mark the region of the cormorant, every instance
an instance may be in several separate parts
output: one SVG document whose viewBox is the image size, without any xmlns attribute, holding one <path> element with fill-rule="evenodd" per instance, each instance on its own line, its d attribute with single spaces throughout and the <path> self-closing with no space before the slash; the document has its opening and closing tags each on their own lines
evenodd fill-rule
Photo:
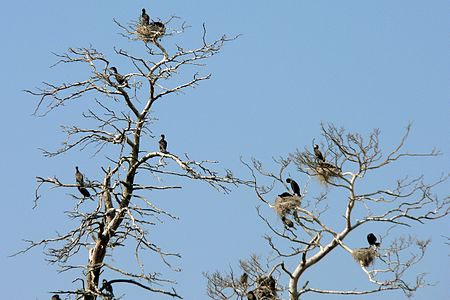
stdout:
<svg viewBox="0 0 450 300">
<path fill-rule="evenodd" d="M 78 189 L 81 194 L 85 197 L 89 197 L 91 196 L 90 193 L 85 187 L 79 186 Z"/>
<path fill-rule="evenodd" d="M 90 193 L 89 192 L 85 187 L 84 178 L 83 174 L 79 171 L 78 166 L 76 166 L 75 178 L 78 185 L 78 187 L 77 187 L 80 193 L 85 197 L 90 197 Z"/>
<path fill-rule="evenodd" d="M 241 275 L 240 279 L 240 283 L 243 285 L 247 285 L 248 279 L 248 274 L 245 272 Z"/>
<path fill-rule="evenodd" d="M 316 157 L 319 162 L 323 162 L 325 161 L 324 157 L 319 149 L 319 147 L 316 143 L 316 145 L 314 145 L 314 153 Z"/>
<path fill-rule="evenodd" d="M 371 246 L 376 245 L 374 246 L 378 247 L 380 246 L 380 242 L 377 242 L 377 238 L 373 233 L 369 233 L 367 236 L 367 240 L 368 242 Z"/>
<path fill-rule="evenodd" d="M 61 300 L 61 298 L 59 297 L 60 296 L 56 294 L 52 296 L 51 300 Z"/>
<path fill-rule="evenodd" d="M 296 181 L 290 178 L 288 178 L 287 177 L 286 182 L 289 183 L 294 194 L 294 195 L 298 195 L 296 196 L 301 197 L 300 188 Z"/>
<path fill-rule="evenodd" d="M 159 140 L 159 144 L 160 152 L 167 153 L 167 141 L 165 139 L 165 135 L 163 134 L 161 134 L 161 139 Z"/>
<path fill-rule="evenodd" d="M 126 88 L 130 88 L 128 84 L 128 82 L 125 78 L 125 77 L 118 73 L 117 68 L 115 67 L 111 67 L 110 69 L 113 73 L 114 76 L 116 80 L 120 86 L 124 86 Z"/>
<path fill-rule="evenodd" d="M 101 290 L 105 290 L 109 296 L 113 296 L 114 295 L 113 293 L 113 289 L 111 284 L 105 279 L 103 279 L 102 282 L 102 286 Z"/>
<path fill-rule="evenodd" d="M 294 223 L 292 221 L 288 219 L 284 216 L 282 216 L 281 219 L 285 226 L 289 227 L 290 228 L 294 227 Z"/>
<path fill-rule="evenodd" d="M 277 195 L 282 198 L 288 197 L 292 197 L 292 195 L 288 192 L 282 192 L 284 193 Z"/>
<path fill-rule="evenodd" d="M 248 300 L 257 300 L 257 299 L 253 291 L 251 291 L 246 294 L 248 295 L 246 295 Z"/>
<path fill-rule="evenodd" d="M 149 25 L 150 18 L 148 14 L 146 14 L 146 12 L 145 8 L 142 9 L 141 18 L 141 25 L 145 25 L 143 26 Z"/>
<path fill-rule="evenodd" d="M 75 177 L 76 181 L 80 186 L 84 186 L 84 179 L 83 174 L 79 171 L 78 166 L 74 167 L 76 168 Z"/>
</svg>

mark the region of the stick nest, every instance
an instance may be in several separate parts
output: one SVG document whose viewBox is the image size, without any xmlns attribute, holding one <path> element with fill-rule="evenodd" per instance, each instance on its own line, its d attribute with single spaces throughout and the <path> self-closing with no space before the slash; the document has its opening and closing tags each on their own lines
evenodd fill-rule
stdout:
<svg viewBox="0 0 450 300">
<path fill-rule="evenodd" d="M 373 248 L 371 247 L 369 248 L 358 248 L 353 250 L 352 253 L 353 258 L 361 264 L 362 266 L 367 267 L 373 263 L 375 259 L 378 255 L 377 251 Z"/>
<path fill-rule="evenodd" d="M 165 34 L 165 26 L 158 22 L 156 23 L 150 23 L 149 25 L 145 25 L 139 24 L 136 29 L 137 34 L 139 38 L 143 40 L 144 42 L 148 42 L 156 40 Z"/>
<path fill-rule="evenodd" d="M 322 182 L 327 183 L 331 181 L 335 178 L 337 178 L 341 176 L 341 172 L 340 168 L 330 163 L 326 162 L 320 162 L 315 166 L 315 170 L 317 174 L 318 179 Z"/>
<path fill-rule="evenodd" d="M 283 197 L 279 196 L 275 199 L 275 203 L 274 208 L 277 213 L 280 217 L 283 217 L 287 215 L 285 214 L 290 214 L 294 212 L 296 209 L 300 207 L 300 199 L 301 198 L 296 195 L 291 195 L 293 196 L 289 196 Z"/>
</svg>

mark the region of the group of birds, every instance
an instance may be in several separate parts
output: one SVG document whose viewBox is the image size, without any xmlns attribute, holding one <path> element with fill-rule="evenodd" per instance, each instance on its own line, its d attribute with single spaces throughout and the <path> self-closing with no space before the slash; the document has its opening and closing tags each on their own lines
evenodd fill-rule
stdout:
<svg viewBox="0 0 450 300">
<path fill-rule="evenodd" d="M 90 192 L 87 190 L 86 185 L 84 181 L 84 176 L 79 170 L 78 166 L 76 166 L 75 179 L 77 184 L 77 188 L 82 195 L 87 198 L 91 196 Z M 159 146 L 160 152 L 164 153 L 168 153 L 167 148 L 167 142 L 165 139 L 165 135 L 161 133 L 161 138 L 159 141 Z"/>
</svg>

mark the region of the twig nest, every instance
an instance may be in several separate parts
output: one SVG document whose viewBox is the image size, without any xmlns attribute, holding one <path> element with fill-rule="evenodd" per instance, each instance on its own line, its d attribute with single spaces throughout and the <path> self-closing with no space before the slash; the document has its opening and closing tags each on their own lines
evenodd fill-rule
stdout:
<svg viewBox="0 0 450 300">
<path fill-rule="evenodd" d="M 277 213 L 280 217 L 284 217 L 287 214 L 291 213 L 297 209 L 300 205 L 300 197 L 296 195 L 291 195 L 289 196 L 278 196 L 275 200 L 274 208 Z"/>
<path fill-rule="evenodd" d="M 342 176 L 341 175 L 341 169 L 338 167 L 330 163 L 326 162 L 321 162 L 316 165 L 315 170 L 320 181 L 327 183 L 328 182 L 334 178 Z"/>
<path fill-rule="evenodd" d="M 136 29 L 136 31 L 140 39 L 141 39 L 145 42 L 148 42 L 153 41 L 159 38 L 165 34 L 165 27 L 163 23 L 159 22 L 153 22 L 147 25 L 139 24 Z"/>
<path fill-rule="evenodd" d="M 352 254 L 353 258 L 361 264 L 361 266 L 367 267 L 373 263 L 375 258 L 378 256 L 378 252 L 372 247 L 368 247 L 370 248 L 360 248 L 354 249 L 352 250 Z"/>
<path fill-rule="evenodd" d="M 268 300 L 277 299 L 276 281 L 275 280 L 272 276 L 261 276 L 263 277 L 258 277 L 256 281 L 257 285 L 257 288 L 253 291 L 255 296 L 256 296 L 256 299 L 266 299 Z"/>
</svg>

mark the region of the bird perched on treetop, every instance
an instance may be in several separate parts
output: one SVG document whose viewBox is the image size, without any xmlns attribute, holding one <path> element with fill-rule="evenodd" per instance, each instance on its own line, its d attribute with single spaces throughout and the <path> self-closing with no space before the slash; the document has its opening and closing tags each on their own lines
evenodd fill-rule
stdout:
<svg viewBox="0 0 450 300">
<path fill-rule="evenodd" d="M 143 24 L 144 26 L 149 25 L 150 18 L 148 14 L 146 12 L 145 8 L 142 8 L 141 19 L 140 21 L 142 26 Z"/>
<path fill-rule="evenodd" d="M 316 143 L 316 145 L 314 145 L 314 153 L 316 157 L 319 162 L 324 162 L 325 160 L 323 155 L 319 149 L 319 147 Z"/>
<path fill-rule="evenodd" d="M 51 300 L 61 300 L 61 298 L 59 297 L 60 296 L 56 294 L 52 296 Z"/>
<path fill-rule="evenodd" d="M 288 178 L 287 177 L 286 182 L 289 183 L 294 194 L 294 195 L 298 195 L 296 196 L 301 197 L 300 188 L 296 181 L 292 180 L 294 179 Z"/>
<path fill-rule="evenodd" d="M 117 68 L 115 67 L 111 67 L 110 69 L 113 73 L 114 76 L 116 80 L 120 86 L 124 86 L 126 88 L 130 88 L 128 84 L 128 82 L 125 77 L 118 73 Z"/>
<path fill-rule="evenodd" d="M 160 152 L 167 153 L 167 141 L 165 139 L 165 135 L 163 134 L 161 134 L 161 139 L 159 141 Z"/>
<path fill-rule="evenodd" d="M 369 245 L 373 246 L 374 244 L 377 248 L 378 247 L 380 246 L 380 242 L 377 242 L 377 238 L 373 233 L 369 233 L 367 236 L 367 240 L 369 244 Z"/>
</svg>

